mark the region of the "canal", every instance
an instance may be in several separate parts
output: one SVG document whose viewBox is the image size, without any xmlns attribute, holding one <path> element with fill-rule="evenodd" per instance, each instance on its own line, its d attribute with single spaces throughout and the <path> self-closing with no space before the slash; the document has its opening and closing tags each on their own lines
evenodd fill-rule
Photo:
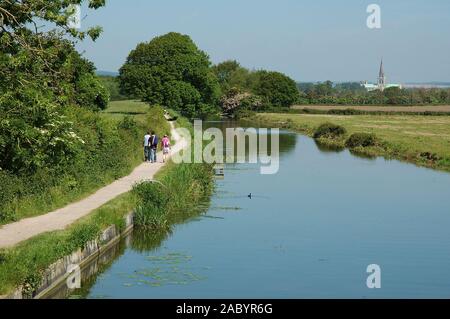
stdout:
<svg viewBox="0 0 450 319">
<path fill-rule="evenodd" d="M 151 233 L 136 230 L 116 248 L 109 261 L 95 268 L 97 273 L 83 283 L 82 289 L 72 292 L 69 298 L 377 298 L 450 297 L 450 278 L 447 274 L 450 264 L 450 174 L 431 170 L 400 162 L 357 157 L 348 151 L 331 150 L 318 146 L 313 139 L 295 133 L 280 132 L 280 171 L 274 175 L 260 175 L 260 165 L 248 164 L 226 164 L 224 178 L 216 181 L 216 191 L 201 213 L 174 226 L 170 233 Z M 381 267 L 381 289 L 367 289 L 367 265 L 376 264 Z"/>
</svg>

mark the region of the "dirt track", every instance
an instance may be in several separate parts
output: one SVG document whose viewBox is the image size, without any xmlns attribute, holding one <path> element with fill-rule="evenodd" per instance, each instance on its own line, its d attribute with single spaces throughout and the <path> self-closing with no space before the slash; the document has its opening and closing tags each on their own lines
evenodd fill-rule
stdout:
<svg viewBox="0 0 450 319">
<path fill-rule="evenodd" d="M 294 109 L 308 109 L 324 111 L 333 110 L 340 110 L 353 109 L 362 111 L 373 112 L 450 112 L 450 105 L 424 106 L 350 106 L 334 105 L 330 106 L 322 105 L 297 105 L 291 107 Z"/>
</svg>

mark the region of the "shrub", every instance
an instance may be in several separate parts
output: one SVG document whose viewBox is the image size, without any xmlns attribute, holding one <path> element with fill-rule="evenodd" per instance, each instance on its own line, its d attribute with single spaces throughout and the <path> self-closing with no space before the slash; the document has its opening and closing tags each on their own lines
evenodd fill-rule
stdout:
<svg viewBox="0 0 450 319">
<path fill-rule="evenodd" d="M 15 214 L 6 204 L 13 202 L 17 195 L 22 192 L 24 187 L 22 181 L 18 178 L 12 174 L 10 174 L 4 171 L 0 171 L 0 223 L 9 220 L 15 220 Z"/>
<path fill-rule="evenodd" d="M 420 157 L 425 160 L 430 161 L 436 162 L 440 160 L 440 157 L 435 153 L 426 152 L 422 152 L 421 154 L 420 152 Z"/>
<path fill-rule="evenodd" d="M 375 135 L 374 134 L 364 133 L 355 133 L 350 136 L 346 142 L 346 146 L 349 148 L 364 147 L 374 146 L 377 144 L 377 140 Z"/>
<path fill-rule="evenodd" d="M 330 123 L 324 123 L 318 127 L 314 133 L 314 137 L 315 139 L 322 138 L 337 138 L 345 134 L 346 134 L 346 130 L 344 127 Z"/>
</svg>

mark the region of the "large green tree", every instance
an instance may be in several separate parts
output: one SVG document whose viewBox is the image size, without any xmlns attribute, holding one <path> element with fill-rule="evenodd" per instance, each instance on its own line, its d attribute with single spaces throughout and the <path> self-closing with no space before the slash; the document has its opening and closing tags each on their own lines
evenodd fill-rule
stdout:
<svg viewBox="0 0 450 319">
<path fill-rule="evenodd" d="M 178 110 L 184 115 L 191 117 L 203 117 L 214 110 L 220 96 L 220 88 L 216 77 L 211 68 L 211 64 L 206 53 L 198 49 L 189 36 L 176 33 L 170 33 L 157 37 L 146 43 L 140 43 L 129 55 L 125 63 L 120 70 L 120 79 L 121 89 L 124 94 L 139 98 L 152 104 L 158 104 Z"/>
<path fill-rule="evenodd" d="M 74 43 L 68 40 L 67 36 L 73 39 L 82 39 L 89 35 L 95 40 L 101 29 L 95 28 L 84 31 L 78 31 L 67 26 L 69 17 L 73 12 L 70 4 L 78 4 L 83 1 L 60 0 L 50 1 L 37 0 L 19 1 L 1 0 L 0 6 L 0 171 L 5 170 L 15 173 L 31 173 L 40 168 L 55 166 L 70 160 L 83 141 L 77 134 L 77 125 L 66 116 L 78 107 L 94 110 L 105 108 L 108 100 L 108 94 L 95 76 L 93 64 L 82 57 L 74 48 Z M 104 1 L 95 0 L 88 3 L 93 9 L 103 5 Z M 45 32 L 36 27 L 38 22 L 42 25 L 43 21 L 49 23 Z"/>
<path fill-rule="evenodd" d="M 256 94 L 265 98 L 268 103 L 275 107 L 289 107 L 293 104 L 298 101 L 299 97 L 299 92 L 297 88 L 296 82 L 287 76 L 278 72 L 258 71 L 259 79 L 255 89 Z"/>
<path fill-rule="evenodd" d="M 223 95 L 229 95 L 230 91 L 236 90 L 247 91 L 251 91 L 254 85 L 256 77 L 255 78 L 254 73 L 243 67 L 235 60 L 229 60 L 218 64 L 213 67 L 213 71 L 214 71 L 219 81 Z"/>
</svg>

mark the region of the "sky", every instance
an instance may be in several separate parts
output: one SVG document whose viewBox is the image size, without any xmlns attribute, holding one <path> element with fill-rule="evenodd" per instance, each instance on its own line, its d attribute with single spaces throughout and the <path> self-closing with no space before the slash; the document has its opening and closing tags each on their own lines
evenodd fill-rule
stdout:
<svg viewBox="0 0 450 319">
<path fill-rule="evenodd" d="M 388 82 L 397 83 L 440 81 L 450 82 L 450 0 L 239 0 L 107 0 L 107 6 L 96 11 L 82 7 L 82 29 L 98 24 L 104 28 L 103 36 L 94 43 L 88 39 L 76 47 L 102 71 L 118 71 L 129 53 L 138 43 L 149 41 L 156 36 L 173 31 L 189 35 L 202 51 L 207 52 L 214 64 L 230 59 L 236 60 L 249 69 L 264 69 L 282 72 L 301 82 L 332 80 L 336 82 L 349 81 L 376 81 L 381 58 L 383 58 Z M 366 22 L 369 15 L 366 11 L 369 4 L 378 4 L 381 9 L 381 29 L 369 29 Z"/>
</svg>

